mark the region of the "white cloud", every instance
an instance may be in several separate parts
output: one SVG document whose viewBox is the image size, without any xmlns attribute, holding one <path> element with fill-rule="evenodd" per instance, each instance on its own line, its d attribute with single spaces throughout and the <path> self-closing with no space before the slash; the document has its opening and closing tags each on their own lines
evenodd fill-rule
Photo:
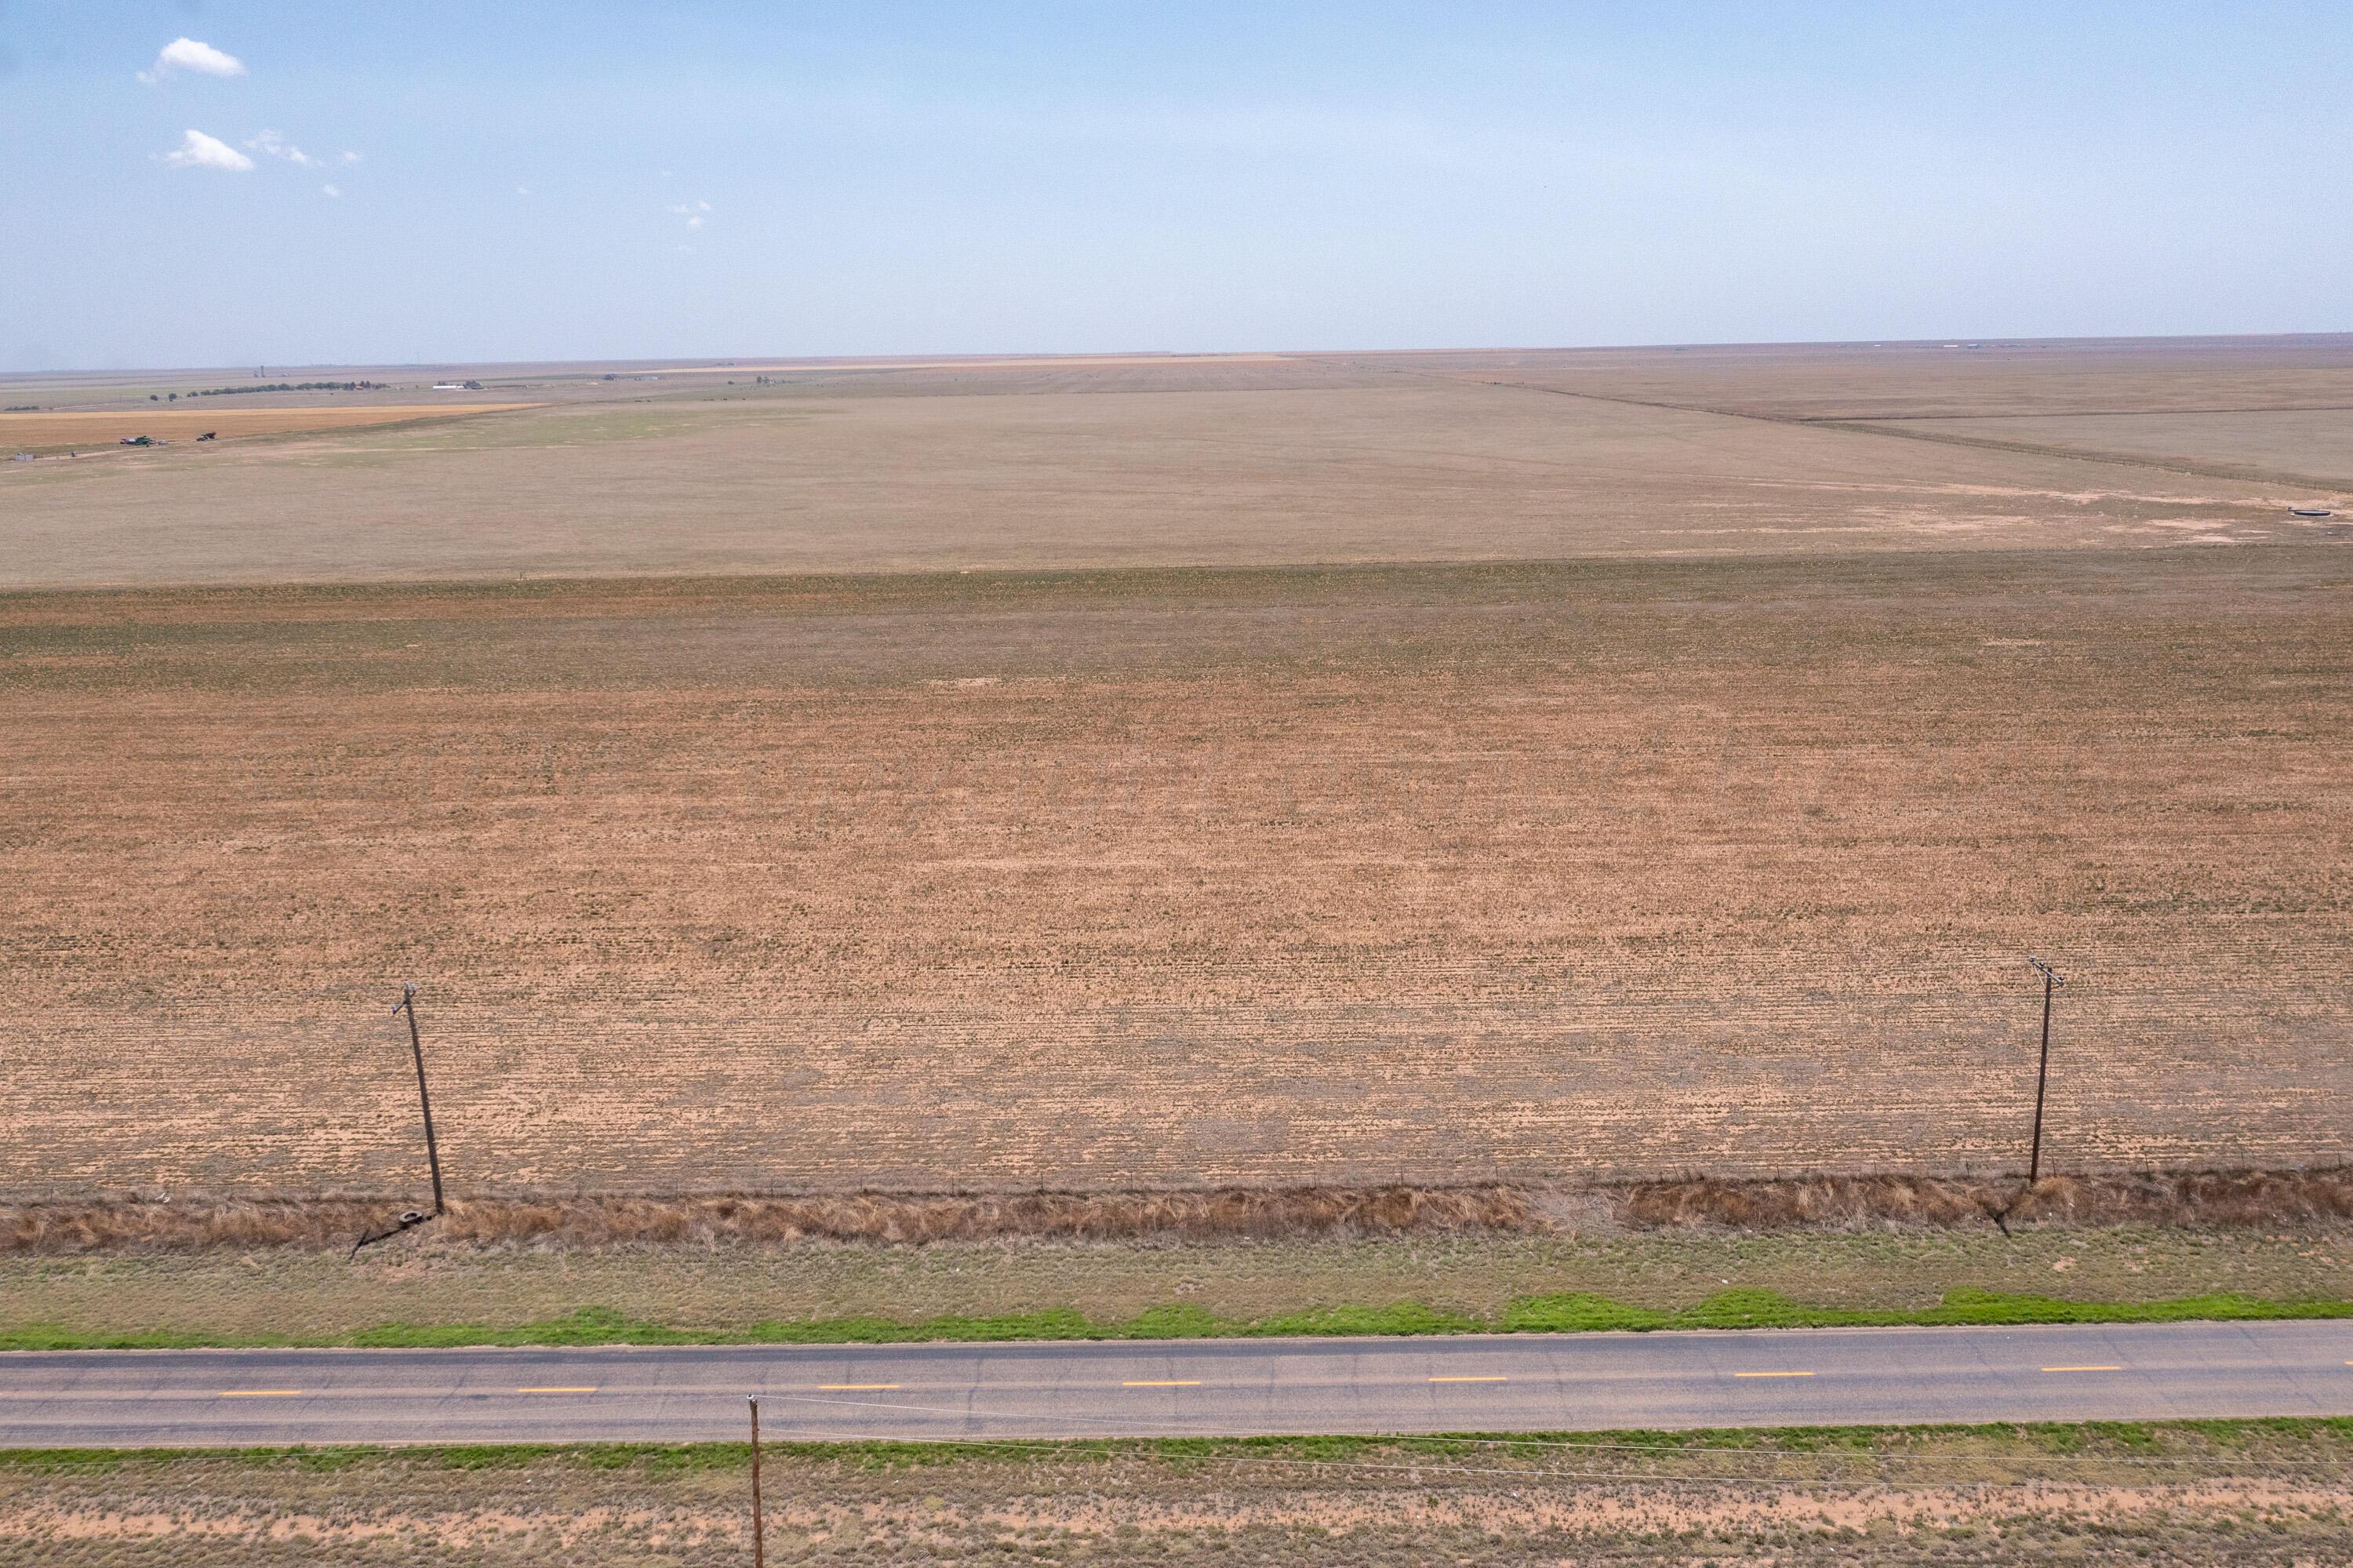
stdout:
<svg viewBox="0 0 2353 1568">
<path fill-rule="evenodd" d="M 244 143 L 248 148 L 287 160 L 307 170 L 325 167 L 325 161 L 306 154 L 300 148 L 285 141 L 280 133 L 272 130 L 264 130 Z"/>
<path fill-rule="evenodd" d="M 182 146 L 159 157 L 169 166 L 180 168 L 207 168 L 231 172 L 250 172 L 255 166 L 253 160 L 225 143 L 196 130 L 189 129 L 185 133 Z"/>
<path fill-rule="evenodd" d="M 685 219 L 687 228 L 691 230 L 698 229 L 703 226 L 704 216 L 713 210 L 708 200 L 699 200 L 694 202 L 678 204 L 669 207 L 666 210 Z"/>
<path fill-rule="evenodd" d="M 331 183 L 322 185 L 323 194 L 331 197 L 340 197 L 343 193 L 337 185 Z"/>
<path fill-rule="evenodd" d="M 346 150 L 340 154 L 339 163 L 347 165 L 356 164 L 363 161 L 363 154 L 357 152 Z"/>
<path fill-rule="evenodd" d="M 153 85 L 181 70 L 218 77 L 234 77 L 247 74 L 247 69 L 241 60 L 201 41 L 181 37 L 161 48 L 150 69 L 137 73 L 139 80 Z"/>
</svg>

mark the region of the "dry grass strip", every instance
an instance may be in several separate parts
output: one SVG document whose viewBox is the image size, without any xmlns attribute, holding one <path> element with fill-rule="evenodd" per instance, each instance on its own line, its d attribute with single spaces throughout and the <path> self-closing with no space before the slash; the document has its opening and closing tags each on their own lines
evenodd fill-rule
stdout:
<svg viewBox="0 0 2353 1568">
<path fill-rule="evenodd" d="M 589 1195 L 491 1198 L 454 1202 L 438 1231 L 445 1239 L 482 1244 L 548 1244 L 568 1245 L 786 1244 L 812 1239 L 911 1244 L 1027 1237 L 1078 1239 L 1224 1239 L 1544 1230 L 1526 1189 L 1501 1186 L 1451 1188 L 1388 1186 L 992 1195 Z M 126 1249 L 164 1250 L 347 1245 L 353 1234 L 385 1224 L 400 1203 L 350 1196 L 236 1198 L 195 1196 L 160 1201 L 127 1197 L 0 1202 L 0 1253 L 70 1254 Z"/>
<path fill-rule="evenodd" d="M 2262 1226 L 2353 1220 L 2353 1168 L 2052 1176 L 2028 1192 L 2014 1180 L 1886 1174 L 1740 1181 L 1698 1179 L 1566 1191 L 1512 1185 L 1259 1188 L 1010 1194 L 590 1194 L 501 1196 L 456 1201 L 438 1228 L 444 1239 L 472 1244 L 566 1246 L 781 1245 L 817 1240 L 902 1244 L 1021 1239 L 1219 1241 L 1554 1232 L 1572 1228 L 1909 1229 L 2007 1224 Z M 352 1236 L 382 1227 L 404 1206 L 397 1200 L 353 1195 L 105 1197 L 0 1202 L 0 1254 L 39 1255 L 348 1245 Z"/>
<path fill-rule="evenodd" d="M 1986 1224 L 1998 1214 L 2012 1224 L 2156 1224 L 2184 1226 L 2260 1226 L 2353 1218 L 2353 1168 L 2280 1171 L 2247 1170 L 2052 1176 L 2029 1189 L 2018 1179 L 1877 1174 L 1745 1181 L 1708 1179 L 1640 1183 L 1611 1189 L 1621 1223 L 1636 1228 L 1714 1227 L 1734 1229 L 1947 1227 Z"/>
</svg>

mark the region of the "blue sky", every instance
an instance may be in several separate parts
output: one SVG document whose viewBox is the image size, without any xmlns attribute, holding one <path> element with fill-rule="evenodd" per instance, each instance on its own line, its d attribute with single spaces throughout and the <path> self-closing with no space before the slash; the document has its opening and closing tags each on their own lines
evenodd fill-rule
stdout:
<svg viewBox="0 0 2353 1568">
<path fill-rule="evenodd" d="M 2353 141 L 2340 102 L 2353 48 L 2353 5 L 679 5 L 104 3 L 0 0 L 0 369 L 749 355 L 1324 348 L 2343 330 L 2353 326 Z"/>
</svg>

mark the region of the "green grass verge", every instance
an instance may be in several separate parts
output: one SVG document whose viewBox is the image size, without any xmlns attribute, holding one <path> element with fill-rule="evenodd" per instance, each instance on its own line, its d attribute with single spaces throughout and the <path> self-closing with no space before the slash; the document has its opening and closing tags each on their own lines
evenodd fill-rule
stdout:
<svg viewBox="0 0 2353 1568">
<path fill-rule="evenodd" d="M 37 1323 L 0 1330 L 0 1351 L 306 1347 L 416 1348 L 688 1344 L 881 1344 L 931 1341 L 1094 1340 L 1325 1336 L 1339 1337 L 1694 1329 L 2116 1323 L 2353 1318 L 2353 1300 L 2270 1300 L 2226 1294 L 2140 1302 L 2072 1301 L 2040 1296 L 1957 1290 L 1926 1309 L 1859 1309 L 1809 1307 L 1767 1290 L 1736 1288 L 1675 1311 L 1641 1308 L 1584 1293 L 1522 1297 L 1494 1319 L 1442 1311 L 1409 1301 L 1381 1308 L 1331 1308 L 1248 1320 L 1222 1319 L 1194 1306 L 1156 1307 L 1124 1322 L 1099 1322 L 1071 1310 L 985 1317 L 947 1316 L 913 1323 L 871 1317 L 765 1322 L 740 1329 L 689 1329 L 631 1319 L 605 1308 L 583 1308 L 565 1317 L 512 1326 L 387 1323 L 343 1337 L 216 1335 L 185 1330 L 94 1331 Z"/>
<path fill-rule="evenodd" d="M 1344 1461 L 1387 1455 L 1539 1457 L 1562 1450 L 1650 1450 L 1664 1456 L 1702 1453 L 1841 1455 L 1890 1458 L 1963 1450 L 1974 1457 L 2140 1457 L 2173 1454 L 2222 1460 L 2263 1443 L 2353 1445 L 2353 1417 L 2282 1417 L 2126 1423 L 2112 1422 L 1578 1431 L 1528 1433 L 1171 1438 L 1082 1438 L 1025 1442 L 768 1440 L 764 1455 L 878 1468 L 981 1461 L 997 1463 L 1131 1458 L 1168 1460 L 1246 1459 Z M 0 1471 L 99 1471 L 201 1462 L 224 1462 L 331 1470 L 385 1461 L 446 1469 L 504 1468 L 554 1461 L 588 1468 L 673 1472 L 733 1469 L 748 1465 L 747 1444 L 721 1442 L 684 1444 L 480 1445 L 265 1446 L 218 1449 L 105 1448 L 0 1449 Z"/>
</svg>

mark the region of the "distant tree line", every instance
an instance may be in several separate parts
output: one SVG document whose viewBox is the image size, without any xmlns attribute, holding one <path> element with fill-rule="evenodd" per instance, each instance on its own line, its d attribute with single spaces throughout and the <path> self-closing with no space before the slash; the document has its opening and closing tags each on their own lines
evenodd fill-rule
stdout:
<svg viewBox="0 0 2353 1568">
<path fill-rule="evenodd" d="M 382 389 L 385 385 L 370 381 L 319 381 L 298 383 L 255 384 L 204 389 L 188 393 L 188 397 L 214 396 L 322 390 L 350 391 Z"/>
</svg>

